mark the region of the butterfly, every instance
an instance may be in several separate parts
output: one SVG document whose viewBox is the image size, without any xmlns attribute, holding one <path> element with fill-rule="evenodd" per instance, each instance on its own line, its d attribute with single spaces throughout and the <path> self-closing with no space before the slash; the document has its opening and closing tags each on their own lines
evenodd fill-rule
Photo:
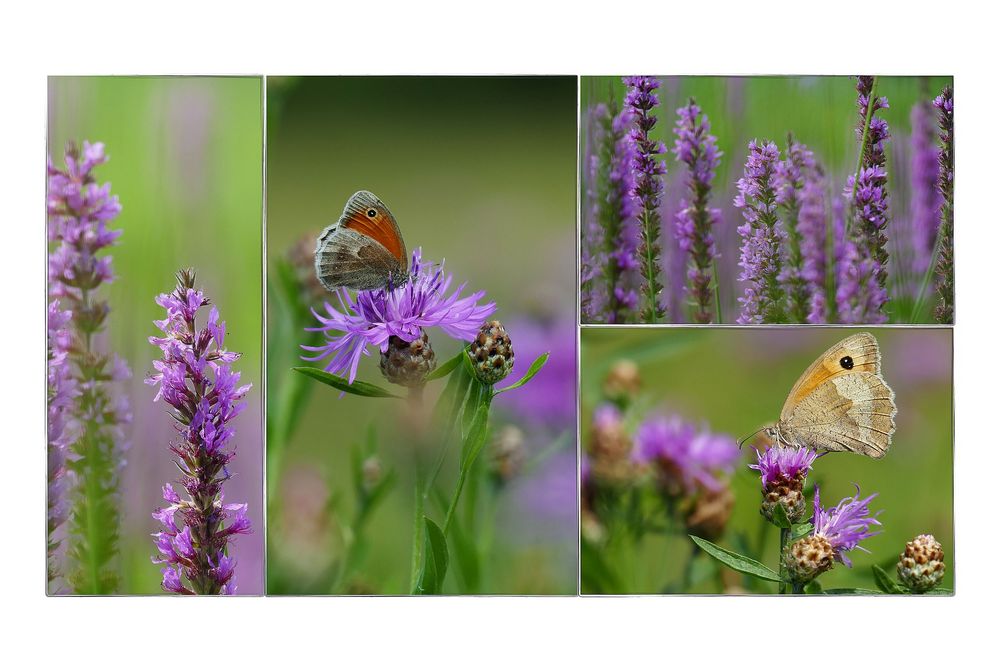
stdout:
<svg viewBox="0 0 1000 667">
<path fill-rule="evenodd" d="M 350 197 L 338 221 L 324 229 L 318 239 L 315 254 L 315 269 L 318 280 L 327 290 L 334 291 L 341 286 L 361 290 L 373 290 L 404 283 L 409 272 L 409 259 L 397 222 L 385 204 L 371 192 L 361 190 Z"/>
<path fill-rule="evenodd" d="M 887 453 L 895 427 L 894 418 L 897 412 L 893 391 L 881 376 L 881 355 L 876 339 L 872 334 L 865 332 L 852 335 L 839 342 L 824 353 L 805 371 L 794 385 L 784 404 L 777 424 L 764 431 L 778 445 L 806 446 L 821 451 L 848 451 L 879 459 Z"/>
</svg>

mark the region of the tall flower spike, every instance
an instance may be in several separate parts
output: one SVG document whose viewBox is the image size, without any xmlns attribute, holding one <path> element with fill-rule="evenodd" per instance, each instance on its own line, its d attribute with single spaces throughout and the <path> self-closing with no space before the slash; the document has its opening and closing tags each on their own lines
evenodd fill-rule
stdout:
<svg viewBox="0 0 1000 667">
<path fill-rule="evenodd" d="M 954 111 L 953 90 L 949 85 L 934 101 L 934 105 L 938 112 L 941 147 L 939 154 L 939 189 L 942 197 L 941 218 L 939 229 L 939 247 L 937 268 L 939 303 L 935 311 L 935 318 L 940 323 L 952 323 L 954 319 L 954 130 L 953 115 Z"/>
<path fill-rule="evenodd" d="M 228 465 L 235 455 L 233 419 L 246 407 L 245 397 L 252 385 L 239 385 L 240 373 L 231 368 L 240 355 L 223 348 L 226 329 L 215 306 L 211 306 L 204 324 L 199 328 L 195 318 L 211 302 L 196 288 L 194 274 L 188 271 L 180 271 L 175 291 L 156 297 L 156 303 L 166 310 L 166 318 L 154 322 L 164 335 L 150 337 L 149 342 L 160 349 L 164 357 L 153 362 L 155 373 L 146 379 L 146 384 L 159 387 L 154 401 L 162 400 L 172 407 L 178 436 L 169 447 L 183 476 L 180 483 L 189 497 L 183 500 L 170 483 L 163 486 L 163 497 L 168 504 L 151 515 L 163 525 L 153 536 L 159 555 L 152 562 L 165 565 L 161 572 L 164 591 L 186 594 L 228 595 L 236 592 L 235 561 L 229 554 L 229 543 L 233 535 L 252 533 L 246 504 L 226 504 L 223 499 L 223 483 L 231 477 Z"/>
<path fill-rule="evenodd" d="M 870 529 L 880 524 L 876 515 L 870 515 L 870 503 L 878 494 L 859 500 L 860 490 L 855 496 L 842 499 L 837 506 L 825 510 L 820 503 L 819 486 L 815 489 L 813 525 L 813 532 L 788 546 L 783 556 L 786 567 L 792 580 L 801 584 L 807 583 L 820 574 L 831 569 L 836 561 L 851 568 L 851 562 L 845 553 L 854 549 L 866 550 L 859 544 L 864 540 L 877 534 Z"/>
<path fill-rule="evenodd" d="M 317 354 L 303 357 L 307 362 L 329 359 L 324 370 L 337 375 L 346 375 L 351 383 L 355 380 L 361 356 L 370 354 L 368 347 L 374 346 L 384 353 L 388 352 L 391 336 L 409 344 L 423 337 L 423 328 L 440 327 L 447 335 L 462 341 L 473 341 L 484 320 L 496 310 L 495 302 L 479 305 L 486 292 L 480 291 L 465 297 L 460 296 L 465 284 L 448 294 L 452 281 L 452 274 L 445 274 L 443 267 L 421 262 L 421 250 L 414 251 L 410 278 L 403 285 L 376 290 L 360 291 L 353 295 L 345 287 L 335 292 L 340 299 L 341 311 L 324 302 L 325 317 L 314 310 L 313 314 L 321 325 L 307 330 L 323 332 L 327 341 L 319 346 L 301 345 L 302 349 Z"/>
<path fill-rule="evenodd" d="M 750 464 L 749 468 L 760 472 L 762 485 L 762 502 L 760 512 L 769 521 L 774 522 L 774 512 L 777 505 L 782 505 L 789 520 L 794 523 L 801 521 L 805 514 L 806 504 L 803 493 L 806 477 L 818 455 L 814 450 L 802 447 L 771 446 L 762 453 L 757 450 L 757 464 Z"/>
<path fill-rule="evenodd" d="M 651 132 L 658 121 L 654 111 L 659 104 L 658 96 L 653 92 L 661 85 L 656 78 L 645 76 L 634 76 L 623 79 L 627 89 L 624 105 L 630 110 L 634 125 L 628 135 L 634 150 L 632 161 L 632 170 L 635 181 L 631 193 L 639 209 L 640 235 L 641 243 L 636 253 L 644 283 L 641 290 L 643 303 L 640 318 L 644 323 L 654 323 L 664 318 L 666 313 L 660 302 L 660 294 L 663 288 L 660 278 L 660 216 L 659 211 L 666 168 L 660 155 L 667 151 L 663 143 L 652 139 Z"/>
<path fill-rule="evenodd" d="M 749 151 L 742 178 L 737 183 L 738 193 L 733 204 L 741 210 L 746 222 L 736 230 L 743 239 L 740 264 L 743 270 L 739 280 L 749 283 L 739 301 L 742 305 L 738 323 L 743 324 L 776 323 L 784 321 L 786 308 L 786 294 L 779 280 L 782 267 L 782 250 L 786 235 L 777 215 L 777 182 L 776 171 L 779 159 L 779 151 L 773 142 L 761 143 L 754 140 L 748 144 Z"/>
<path fill-rule="evenodd" d="M 935 141 L 934 109 L 930 100 L 920 100 L 913 106 L 910 116 L 911 125 L 910 190 L 910 211 L 912 219 L 913 233 L 912 239 L 914 255 L 912 270 L 915 276 L 923 276 L 930 266 L 940 223 L 942 198 L 939 188 L 939 175 L 938 152 Z"/>
<path fill-rule="evenodd" d="M 788 238 L 787 257 L 779 279 L 788 293 L 788 316 L 790 322 L 805 323 L 817 308 L 817 293 L 826 288 L 823 284 L 825 263 L 825 222 L 823 206 L 822 172 L 816 162 L 813 152 L 790 136 L 787 157 L 776 166 L 777 202 L 784 214 L 784 227 Z"/>
<path fill-rule="evenodd" d="M 77 382 L 73 375 L 68 360 L 72 336 L 69 328 L 72 312 L 61 310 L 58 300 L 49 303 L 47 320 L 48 348 L 47 419 L 48 489 L 47 505 L 48 513 L 47 568 L 49 585 L 55 590 L 59 590 L 56 581 L 61 575 L 59 553 L 62 537 L 61 528 L 67 517 L 68 509 L 67 500 L 66 449 L 73 441 L 73 429 L 68 423 L 71 418 L 72 403 L 78 394 Z"/>
<path fill-rule="evenodd" d="M 690 256 L 687 290 L 694 304 L 693 320 L 698 323 L 710 323 L 713 318 L 713 292 L 712 288 L 714 263 L 719 256 L 712 231 L 721 221 L 721 210 L 709 206 L 712 183 L 722 155 L 716 144 L 716 138 L 710 134 L 710 123 L 692 97 L 687 104 L 677 110 L 678 119 L 674 131 L 676 137 L 673 151 L 677 160 L 688 166 L 687 187 L 691 201 L 683 200 L 675 221 L 675 233 L 681 248 Z"/>
<path fill-rule="evenodd" d="M 93 170 L 107 161 L 103 144 L 84 142 L 82 149 L 70 143 L 65 152 L 65 167 L 59 168 L 49 159 L 47 196 L 48 236 L 54 247 L 48 258 L 49 294 L 71 313 L 65 362 L 79 392 L 68 408 L 66 428 L 72 431 L 72 442 L 67 442 L 66 466 L 74 481 L 71 500 L 67 557 L 67 580 L 73 592 L 80 594 L 106 594 L 116 592 L 118 579 L 113 566 L 117 553 L 120 516 L 119 474 L 126 445 L 124 427 L 131 418 L 126 400 L 113 392 L 114 382 L 126 379 L 131 374 L 122 360 L 101 351 L 102 334 L 110 313 L 108 303 L 100 298 L 100 288 L 114 279 L 110 255 L 105 254 L 122 233 L 107 226 L 122 211 L 117 197 L 110 194 L 110 184 L 98 185 Z"/>
</svg>

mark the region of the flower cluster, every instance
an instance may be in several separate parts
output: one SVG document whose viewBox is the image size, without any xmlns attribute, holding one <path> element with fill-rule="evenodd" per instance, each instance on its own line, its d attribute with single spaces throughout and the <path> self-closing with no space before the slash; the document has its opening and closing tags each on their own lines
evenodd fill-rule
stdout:
<svg viewBox="0 0 1000 667">
<path fill-rule="evenodd" d="M 742 176 L 737 183 L 738 193 L 733 204 L 741 210 L 746 222 L 736 230 L 743 239 L 740 264 L 743 270 L 739 280 L 749 283 L 739 301 L 742 305 L 741 313 L 737 321 L 742 324 L 782 322 L 785 316 L 784 300 L 785 292 L 779 280 L 782 269 L 782 247 L 787 235 L 777 216 L 777 168 L 780 156 L 777 146 L 772 142 L 762 143 L 755 140 L 749 143 L 749 152 Z"/>
<path fill-rule="evenodd" d="M 369 346 L 377 347 L 383 353 L 388 352 L 391 336 L 408 343 L 422 338 L 424 328 L 437 326 L 454 339 L 470 341 L 475 338 L 483 321 L 496 310 L 495 303 L 479 304 L 486 292 L 480 291 L 462 298 L 463 284 L 449 294 L 453 275 L 445 273 L 443 267 L 421 262 L 421 252 L 418 248 L 413 255 L 411 275 L 404 284 L 376 290 L 362 290 L 353 294 L 345 288 L 338 289 L 341 310 L 324 302 L 325 316 L 312 312 L 321 325 L 307 330 L 323 332 L 327 340 L 320 346 L 301 345 L 303 349 L 316 355 L 303 358 L 309 361 L 318 361 L 329 358 L 324 370 L 337 375 L 346 375 L 351 384 L 355 380 L 361 356 L 370 354 Z"/>
<path fill-rule="evenodd" d="M 695 304 L 694 320 L 699 323 L 708 323 L 712 321 L 712 285 L 714 261 L 719 257 L 712 230 L 720 224 L 722 216 L 720 210 L 709 206 L 712 183 L 722 155 L 716 144 L 716 138 L 710 134 L 710 123 L 692 97 L 687 104 L 677 110 L 678 119 L 674 131 L 676 137 L 673 151 L 677 160 L 688 166 L 687 188 L 690 200 L 682 200 L 675 221 L 675 233 L 681 249 L 690 256 L 687 290 Z"/>
<path fill-rule="evenodd" d="M 73 312 L 61 310 L 59 300 L 54 300 L 48 305 L 47 326 L 48 370 L 47 375 L 47 481 L 48 580 L 52 583 L 59 575 L 57 556 L 61 538 L 58 531 L 68 516 L 66 464 L 66 450 L 73 440 L 73 427 L 69 424 L 73 402 L 78 394 L 77 382 L 72 373 L 68 360 L 72 337 L 69 327 Z"/>
<path fill-rule="evenodd" d="M 728 435 L 718 434 L 684 421 L 680 417 L 656 415 L 646 420 L 637 428 L 635 438 L 636 443 L 635 460 L 642 465 L 649 466 L 655 469 L 660 486 L 667 494 L 677 496 L 694 493 L 700 489 L 717 490 L 723 486 L 719 476 L 731 474 L 739 453 L 734 440 Z"/>
<path fill-rule="evenodd" d="M 938 280 L 939 303 L 935 311 L 935 318 L 940 323 L 952 323 L 954 319 L 954 181 L 954 109 L 953 90 L 949 85 L 934 101 L 934 106 L 937 110 L 941 147 L 939 153 L 939 190 L 942 197 L 939 249 L 936 271 Z"/>
<path fill-rule="evenodd" d="M 641 243 L 637 251 L 643 282 L 642 291 L 644 302 L 641 314 L 642 321 L 650 323 L 664 318 L 665 312 L 660 302 L 662 287 L 659 276 L 660 247 L 659 243 L 660 227 L 659 209 L 664 186 L 663 181 L 666 168 L 660 155 L 667 151 L 663 143 L 653 139 L 651 133 L 657 122 L 654 110 L 660 103 L 655 91 L 661 85 L 656 78 L 645 76 L 634 76 L 623 79 L 626 86 L 625 106 L 630 112 L 634 125 L 629 132 L 629 140 L 634 148 L 632 156 L 632 170 L 635 179 L 631 192 L 639 208 L 640 234 Z"/>
<path fill-rule="evenodd" d="M 806 477 L 818 455 L 813 449 L 801 447 L 788 447 L 776 445 L 767 448 L 762 452 L 757 449 L 757 463 L 748 465 L 750 469 L 757 470 L 761 475 L 763 498 L 760 511 L 762 515 L 770 521 L 774 521 L 774 513 L 777 505 L 782 505 L 788 519 L 792 522 L 801 521 L 805 513 L 805 497 L 803 493 Z"/>
<path fill-rule="evenodd" d="M 236 589 L 234 577 L 235 560 L 227 552 L 231 536 L 251 533 L 246 504 L 225 504 L 223 498 L 222 485 L 230 476 L 227 466 L 236 453 L 229 445 L 235 433 L 232 421 L 246 406 L 244 399 L 252 385 L 239 385 L 240 373 L 231 368 L 240 355 L 224 348 L 225 326 L 213 305 L 201 329 L 195 321 L 200 310 L 210 305 L 204 294 L 195 289 L 194 273 L 180 271 L 175 291 L 157 296 L 156 303 L 166 309 L 167 318 L 154 322 L 164 335 L 150 337 L 149 342 L 162 351 L 163 358 L 152 363 L 156 372 L 145 381 L 158 388 L 154 401 L 162 399 L 173 408 L 172 415 L 177 422 L 178 437 L 169 447 L 184 478 L 179 481 L 190 498 L 182 499 L 171 484 L 164 485 L 163 497 L 170 504 L 152 514 L 163 526 L 153 537 L 160 555 L 152 561 L 167 565 L 161 570 L 164 590 L 185 594 L 234 594 Z"/>
</svg>

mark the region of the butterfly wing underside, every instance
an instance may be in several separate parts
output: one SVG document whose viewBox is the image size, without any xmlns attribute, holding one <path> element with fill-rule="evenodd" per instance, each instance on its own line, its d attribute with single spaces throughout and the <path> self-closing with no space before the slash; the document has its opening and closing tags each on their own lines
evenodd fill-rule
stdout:
<svg viewBox="0 0 1000 667">
<path fill-rule="evenodd" d="M 895 427 L 894 418 L 896 411 L 893 391 L 882 378 L 880 352 L 875 337 L 865 332 L 852 335 L 833 346 L 817 359 L 796 382 L 783 407 L 778 426 L 779 432 L 792 444 L 812 447 L 821 451 L 849 451 L 875 458 L 884 456 L 890 444 Z"/>
<path fill-rule="evenodd" d="M 315 257 L 316 278 L 329 290 L 344 287 L 365 290 L 383 288 L 390 282 L 402 283 L 408 271 L 408 256 L 398 225 L 386 206 L 372 193 L 360 190 L 349 199 L 338 221 L 324 230 L 318 239 Z"/>
</svg>

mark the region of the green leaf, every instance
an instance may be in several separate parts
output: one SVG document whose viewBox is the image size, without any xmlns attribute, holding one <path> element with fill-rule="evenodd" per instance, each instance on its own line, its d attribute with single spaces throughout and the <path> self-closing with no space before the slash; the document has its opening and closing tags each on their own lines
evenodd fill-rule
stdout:
<svg viewBox="0 0 1000 667">
<path fill-rule="evenodd" d="M 806 584 L 803 589 L 803 592 L 807 594 L 822 594 L 823 591 L 822 586 L 818 580 L 814 578 L 814 580 Z"/>
<path fill-rule="evenodd" d="M 882 591 L 858 588 L 836 588 L 834 589 L 830 589 L 824 590 L 822 594 L 827 595 L 883 595 Z"/>
<path fill-rule="evenodd" d="M 524 376 L 514 383 L 497 391 L 498 394 L 521 387 L 528 383 L 542 368 L 546 363 L 549 357 L 550 353 L 546 352 L 535 359 Z"/>
<path fill-rule="evenodd" d="M 692 535 L 688 536 L 703 550 L 711 556 L 725 565 L 739 572 L 767 581 L 780 582 L 781 578 L 777 573 L 761 563 L 746 556 L 732 552 L 708 541 Z"/>
<path fill-rule="evenodd" d="M 949 596 L 954 595 L 954 590 L 945 588 L 936 588 L 925 592 L 921 595 L 928 595 Z"/>
<path fill-rule="evenodd" d="M 445 377 L 451 374 L 462 362 L 462 355 L 467 356 L 465 347 L 464 349 L 440 366 L 426 376 L 426 381 L 430 381 Z"/>
<path fill-rule="evenodd" d="M 360 381 L 349 383 L 344 379 L 316 368 L 308 367 L 292 367 L 293 370 L 334 388 L 344 392 L 366 397 L 402 399 L 402 397 L 392 393 L 376 385 Z"/>
<path fill-rule="evenodd" d="M 787 515 L 786 509 L 781 502 L 775 504 L 772 513 L 772 522 L 780 528 L 787 529 L 791 529 L 792 525 Z"/>
<path fill-rule="evenodd" d="M 900 594 L 908 592 L 904 588 L 890 577 L 880 565 L 872 565 L 872 570 L 876 586 L 883 592 L 889 594 Z"/>
<path fill-rule="evenodd" d="M 462 473 L 466 475 L 486 444 L 488 432 L 488 422 L 491 399 L 489 388 L 485 388 L 480 392 L 479 399 L 474 406 L 474 416 L 463 443 L 461 463 Z"/>
<path fill-rule="evenodd" d="M 435 595 L 441 593 L 448 566 L 448 551 L 445 536 L 439 527 L 429 518 L 424 516 L 424 557 L 419 582 L 414 593 L 424 595 Z"/>
<path fill-rule="evenodd" d="M 804 537 L 812 532 L 814 527 L 811 523 L 801 523 L 797 524 L 792 524 L 788 541 L 795 541 Z"/>
</svg>

